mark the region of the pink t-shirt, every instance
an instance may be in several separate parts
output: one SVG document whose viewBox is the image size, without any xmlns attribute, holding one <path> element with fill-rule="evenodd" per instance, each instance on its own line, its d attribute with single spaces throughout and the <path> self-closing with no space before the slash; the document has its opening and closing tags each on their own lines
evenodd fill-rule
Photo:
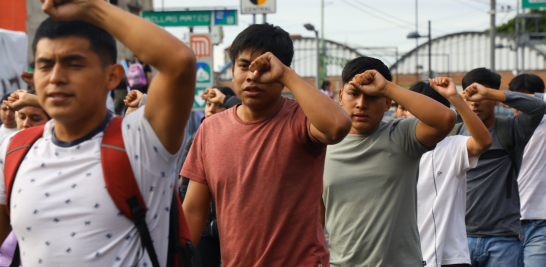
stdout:
<svg viewBox="0 0 546 267">
<path fill-rule="evenodd" d="M 329 256 L 320 220 L 320 203 L 322 196 L 324 160 L 326 147 L 312 136 L 309 129 L 310 122 L 296 101 L 284 97 L 278 109 L 269 117 L 257 121 L 245 122 L 238 117 L 236 111 L 239 106 L 214 115 L 206 119 L 199 129 L 182 170 L 181 175 L 200 183 L 208 185 L 217 206 L 217 215 L 223 265 L 227 267 L 244 266 L 261 266 L 265 267 L 278 266 L 329 266 Z"/>
</svg>

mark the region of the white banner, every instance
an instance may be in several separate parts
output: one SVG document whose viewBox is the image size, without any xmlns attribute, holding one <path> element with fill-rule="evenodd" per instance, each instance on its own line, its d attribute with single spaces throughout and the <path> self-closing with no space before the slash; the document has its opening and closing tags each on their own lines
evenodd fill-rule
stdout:
<svg viewBox="0 0 546 267">
<path fill-rule="evenodd" d="M 15 91 L 18 89 L 27 89 L 27 84 L 21 79 L 20 74 L 28 69 L 27 65 L 28 43 L 28 38 L 26 33 L 0 29 L 0 98 L 4 95 Z"/>
</svg>

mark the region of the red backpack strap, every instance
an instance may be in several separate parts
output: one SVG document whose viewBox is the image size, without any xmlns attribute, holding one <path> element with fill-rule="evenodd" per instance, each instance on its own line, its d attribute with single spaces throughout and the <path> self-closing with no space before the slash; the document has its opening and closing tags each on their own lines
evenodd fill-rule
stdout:
<svg viewBox="0 0 546 267">
<path fill-rule="evenodd" d="M 20 164 L 32 146 L 43 135 L 45 124 L 40 126 L 32 127 L 21 131 L 14 135 L 9 144 L 5 158 L 4 165 L 4 177 L 6 192 L 6 208 L 9 216 L 10 212 L 10 207 L 9 202 L 14 181 Z"/>
<path fill-rule="evenodd" d="M 153 267 L 159 267 L 159 263 L 158 259 L 145 218 L 147 209 L 137 183 L 127 154 L 125 148 L 122 133 L 122 125 L 123 117 L 114 117 L 105 130 L 101 146 L 101 159 L 105 183 L 110 196 L 118 209 L 127 217 L 133 221 L 140 235 L 142 245 L 147 251 Z"/>
</svg>

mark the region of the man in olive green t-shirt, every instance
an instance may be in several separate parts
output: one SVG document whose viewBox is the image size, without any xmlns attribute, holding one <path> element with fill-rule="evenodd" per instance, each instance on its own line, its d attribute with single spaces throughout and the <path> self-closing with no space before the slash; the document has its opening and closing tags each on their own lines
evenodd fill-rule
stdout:
<svg viewBox="0 0 546 267">
<path fill-rule="evenodd" d="M 417 193 L 416 188 L 421 155 L 428 151 L 446 136 L 454 126 L 456 118 L 454 111 L 427 97 L 399 87 L 391 82 L 392 77 L 387 66 L 377 59 L 366 57 L 360 57 L 349 62 L 343 71 L 342 78 L 344 86 L 339 95 L 339 103 L 351 117 L 353 127 L 348 135 L 340 144 L 328 146 L 325 164 L 323 197 L 326 228 L 330 235 L 331 266 L 371 266 L 414 267 L 423 266 L 417 222 Z M 382 121 L 384 112 L 390 108 L 391 100 L 395 101 L 411 112 L 416 118 L 395 120 L 388 122 Z"/>
</svg>

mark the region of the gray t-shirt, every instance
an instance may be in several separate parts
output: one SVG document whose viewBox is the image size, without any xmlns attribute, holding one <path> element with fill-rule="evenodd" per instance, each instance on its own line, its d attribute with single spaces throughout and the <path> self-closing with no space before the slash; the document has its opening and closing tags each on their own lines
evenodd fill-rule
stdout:
<svg viewBox="0 0 546 267">
<path fill-rule="evenodd" d="M 502 147 L 497 135 L 496 127 L 491 127 L 489 131 L 493 139 L 493 143 L 489 150 L 480 156 L 477 167 L 467 172 L 467 196 L 466 221 L 467 235 L 473 237 L 504 236 L 516 236 L 521 232 L 520 217 L 520 200 L 518 190 L 517 177 L 511 169 L 511 160 Z M 507 118 L 509 132 L 515 145 L 516 163 L 520 169 L 524 150 L 527 143 L 544 116 L 545 109 L 544 100 L 520 93 L 506 91 L 506 99 L 503 103 L 522 112 L 518 116 Z M 508 178 L 512 180 L 511 198 L 507 199 L 507 191 L 506 182 Z M 460 131 L 461 135 L 471 136 L 464 124 Z"/>
<path fill-rule="evenodd" d="M 330 235 L 331 266 L 362 266 L 423 267 L 422 256 L 417 223 L 417 193 L 416 189 L 420 157 L 429 150 L 420 144 L 415 135 L 415 130 L 418 120 L 414 118 L 381 122 L 379 127 L 371 133 L 362 135 L 349 135 L 337 145 L 328 146 L 325 161 L 323 199 L 326 210 L 326 228 Z"/>
</svg>

